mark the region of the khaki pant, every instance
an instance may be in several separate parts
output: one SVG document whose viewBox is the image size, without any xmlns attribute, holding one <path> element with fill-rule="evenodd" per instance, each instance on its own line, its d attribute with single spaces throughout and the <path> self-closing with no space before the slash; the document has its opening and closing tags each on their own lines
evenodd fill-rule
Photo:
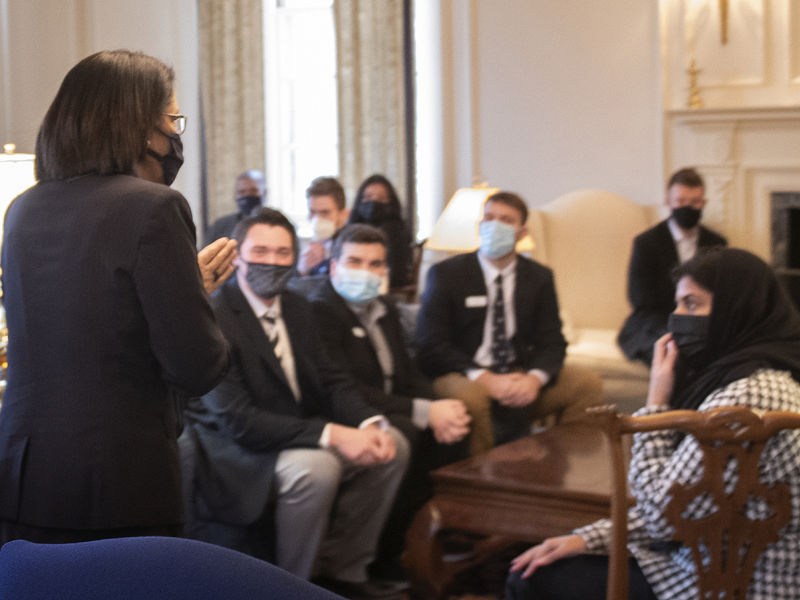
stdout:
<svg viewBox="0 0 800 600">
<path fill-rule="evenodd" d="M 555 384 L 543 389 L 538 397 L 530 406 L 519 409 L 519 417 L 527 419 L 529 423 L 553 414 L 559 422 L 566 422 L 584 417 L 586 407 L 603 404 L 602 381 L 599 375 L 591 369 L 575 366 L 565 366 L 561 371 Z M 492 417 L 492 403 L 497 402 L 490 398 L 484 387 L 459 373 L 450 373 L 434 380 L 434 390 L 438 398 L 455 398 L 463 401 L 472 418 L 470 440 L 470 455 L 475 455 L 491 449 L 495 444 L 495 426 Z"/>
</svg>

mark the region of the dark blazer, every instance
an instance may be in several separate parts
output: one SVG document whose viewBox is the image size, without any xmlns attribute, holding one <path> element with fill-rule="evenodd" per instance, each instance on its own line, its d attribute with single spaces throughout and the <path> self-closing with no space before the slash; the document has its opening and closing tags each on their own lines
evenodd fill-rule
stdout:
<svg viewBox="0 0 800 600">
<path fill-rule="evenodd" d="M 377 299 L 386 307 L 387 313 L 377 321 L 385 337 L 394 361 L 392 392 L 388 394 L 384 393 L 384 376 L 373 345 L 357 317 L 328 281 L 311 298 L 312 304 L 322 340 L 330 356 L 342 370 L 348 371 L 358 383 L 369 403 L 391 419 L 393 415 L 412 416 L 413 398 L 434 398 L 433 391 L 430 383 L 410 357 L 405 344 L 399 315 L 395 306 L 387 297 Z"/>
<path fill-rule="evenodd" d="M 436 264 L 429 270 L 417 326 L 418 361 L 424 372 L 433 378 L 452 372 L 460 372 L 479 367 L 472 358 L 482 342 L 487 306 L 470 306 L 479 303 L 468 299 L 488 296 L 477 252 L 452 257 Z M 562 327 L 552 272 L 548 268 L 522 256 L 517 256 L 516 283 L 514 302 L 517 332 L 512 341 L 517 359 L 517 365 L 525 370 L 542 369 L 555 379 L 563 364 L 567 344 L 561 332 Z"/>
<path fill-rule="evenodd" d="M 666 332 L 667 319 L 674 307 L 675 286 L 672 280 L 672 271 L 680 264 L 675 243 L 666 219 L 648 230 L 640 234 L 634 239 L 628 275 L 628 297 L 633 310 L 624 323 L 618 338 L 619 345 L 629 359 L 645 361 L 649 365 L 651 361 L 654 342 Z M 698 248 L 727 245 L 727 239 L 701 225 L 698 240 Z"/>
<path fill-rule="evenodd" d="M 231 346 L 232 361 L 231 370 L 220 385 L 201 398 L 192 400 L 187 412 L 201 449 L 194 482 L 214 513 L 215 519 L 234 524 L 250 524 L 260 517 L 266 505 L 272 485 L 275 460 L 279 451 L 290 448 L 316 447 L 326 422 L 334 422 L 354 427 L 378 413 L 368 406 L 351 380 L 330 362 L 320 343 L 309 303 L 299 295 L 286 291 L 281 296 L 281 310 L 290 338 L 301 396 L 299 403 L 295 398 L 263 328 L 233 277 L 215 293 L 212 303 L 222 329 Z"/>
<path fill-rule="evenodd" d="M 240 213 L 234 212 L 220 217 L 216 220 L 206 229 L 204 237 L 203 245 L 207 245 L 216 240 L 223 237 L 231 237 L 235 227 L 243 217 Z"/>
<path fill-rule="evenodd" d="M 131 176 L 84 176 L 69 180 L 41 182 L 17 198 L 6 213 L 2 260 L 2 279 L 9 337 L 7 386 L 0 416 L 0 517 L 42 527 L 83 529 L 172 525 L 182 522 L 182 511 L 174 389 L 193 395 L 205 393 L 221 379 L 228 365 L 227 348 L 204 291 L 196 259 L 195 233 L 188 204 L 176 190 Z"/>
</svg>

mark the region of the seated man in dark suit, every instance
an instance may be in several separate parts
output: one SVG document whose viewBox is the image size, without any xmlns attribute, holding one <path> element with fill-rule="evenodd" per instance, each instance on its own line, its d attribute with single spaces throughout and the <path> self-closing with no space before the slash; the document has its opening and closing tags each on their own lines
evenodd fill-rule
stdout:
<svg viewBox="0 0 800 600">
<path fill-rule="evenodd" d="M 434 388 L 438 396 L 459 398 L 464 401 L 473 419 L 469 450 L 473 455 L 528 434 L 533 420 L 552 414 L 558 415 L 563 421 L 582 417 L 586 407 L 602 402 L 600 377 L 591 372 L 574 367 L 562 369 L 566 347 L 552 273 L 548 268 L 515 253 L 515 244 L 526 235 L 527 208 L 521 197 L 509 192 L 497 192 L 486 200 L 479 228 L 481 241 L 479 251 L 455 256 L 434 265 L 429 271 L 417 328 L 418 361 L 424 371 L 435 379 Z"/>
<path fill-rule="evenodd" d="M 350 224 L 340 230 L 331 248 L 330 280 L 312 296 L 312 304 L 325 348 L 341 369 L 349 372 L 358 382 L 370 404 L 386 416 L 411 441 L 412 455 L 409 470 L 382 538 L 377 569 L 390 567 L 401 552 L 407 527 L 416 512 L 433 494 L 428 474 L 430 470 L 466 457 L 469 451 L 466 442 L 470 418 L 462 402 L 454 399 L 435 400 L 432 385 L 410 357 L 405 344 L 398 310 L 387 296 L 378 296 L 381 281 L 387 274 L 387 239 L 382 231 L 366 224 Z M 386 571 L 385 576 L 397 575 Z"/>
<path fill-rule="evenodd" d="M 270 501 L 274 503 L 276 564 L 301 577 L 310 578 L 314 568 L 324 584 L 346 595 L 368 595 L 381 592 L 367 583 L 366 567 L 373 559 L 377 541 L 408 463 L 408 443 L 365 398 L 347 376 L 333 366 L 322 348 L 309 303 L 285 289 L 298 257 L 295 229 L 281 212 L 265 208 L 239 222 L 234 233 L 239 249 L 236 276 L 219 289 L 212 300 L 219 323 L 231 346 L 232 364 L 230 373 L 215 390 L 193 402 L 188 413 L 199 446 L 195 480 L 197 491 L 216 520 L 245 526 L 257 522 Z"/>
<path fill-rule="evenodd" d="M 674 308 L 675 285 L 672 280 L 672 272 L 677 266 L 693 257 L 698 249 L 726 245 L 726 239 L 715 232 L 698 224 L 706 202 L 703 178 L 693 169 L 686 168 L 674 173 L 668 181 L 665 202 L 671 210 L 670 217 L 634 238 L 628 277 L 628 297 L 633 309 L 623 325 L 618 337 L 620 347 L 629 359 L 642 361 L 649 366 L 652 360 L 654 342 L 666 332 L 667 318 Z"/>
<path fill-rule="evenodd" d="M 247 170 L 237 176 L 235 184 L 235 202 L 238 210 L 218 218 L 206 229 L 204 241 L 206 245 L 222 237 L 231 237 L 236 224 L 250 214 L 254 210 L 264 205 L 266 194 L 266 183 L 264 174 L 258 170 Z"/>
</svg>

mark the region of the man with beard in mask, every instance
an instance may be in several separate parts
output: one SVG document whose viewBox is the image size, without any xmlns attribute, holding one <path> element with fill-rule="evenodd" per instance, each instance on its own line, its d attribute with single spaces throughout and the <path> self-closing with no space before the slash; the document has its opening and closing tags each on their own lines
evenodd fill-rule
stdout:
<svg viewBox="0 0 800 600">
<path fill-rule="evenodd" d="M 377 541 L 409 459 L 408 441 L 372 407 L 351 379 L 330 362 L 319 340 L 310 306 L 303 298 L 285 289 L 297 262 L 298 244 L 294 227 L 281 212 L 264 207 L 235 226 L 234 235 L 239 247 L 235 275 L 211 299 L 221 328 L 231 346 L 232 362 L 230 372 L 219 386 L 190 405 L 188 412 L 200 451 L 194 476 L 197 492 L 214 520 L 245 527 L 262 521 L 265 508 L 274 516 L 275 564 L 305 579 L 316 575 L 320 584 L 348 597 L 378 597 L 394 590 L 367 579 L 366 566 L 373 560 Z"/>
<path fill-rule="evenodd" d="M 666 332 L 667 320 L 674 307 L 675 286 L 672 280 L 672 272 L 676 267 L 692 258 L 700 248 L 728 245 L 726 239 L 715 232 L 699 224 L 703 209 L 706 204 L 704 181 L 697 171 L 691 168 L 683 168 L 673 173 L 667 184 L 665 203 L 671 210 L 670 217 L 634 238 L 628 278 L 628 297 L 633 310 L 626 320 L 618 336 L 618 344 L 629 359 L 641 361 L 650 366 L 653 355 L 653 344 Z"/>
<path fill-rule="evenodd" d="M 237 176 L 235 186 L 235 200 L 237 211 L 223 216 L 214 221 L 207 229 L 205 233 L 204 242 L 208 244 L 222 237 L 231 237 L 235 226 L 242 220 L 264 204 L 266 196 L 266 183 L 264 174 L 258 170 L 247 170 Z"/>
</svg>

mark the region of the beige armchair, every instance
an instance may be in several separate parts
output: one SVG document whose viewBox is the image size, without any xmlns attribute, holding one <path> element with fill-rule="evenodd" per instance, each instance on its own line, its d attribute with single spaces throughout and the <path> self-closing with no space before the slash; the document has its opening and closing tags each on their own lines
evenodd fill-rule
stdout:
<svg viewBox="0 0 800 600">
<path fill-rule="evenodd" d="M 649 372 L 645 365 L 627 360 L 616 344 L 616 336 L 630 309 L 627 299 L 627 272 L 633 238 L 653 224 L 656 217 L 654 207 L 641 206 L 613 193 L 599 190 L 576 190 L 532 211 L 528 225 L 536 246 L 532 253 L 533 258 L 553 269 L 566 337 L 569 343 L 567 362 L 596 369 L 602 374 L 605 399 L 618 405 L 618 410 L 628 412 L 643 404 L 646 396 Z"/>
</svg>

